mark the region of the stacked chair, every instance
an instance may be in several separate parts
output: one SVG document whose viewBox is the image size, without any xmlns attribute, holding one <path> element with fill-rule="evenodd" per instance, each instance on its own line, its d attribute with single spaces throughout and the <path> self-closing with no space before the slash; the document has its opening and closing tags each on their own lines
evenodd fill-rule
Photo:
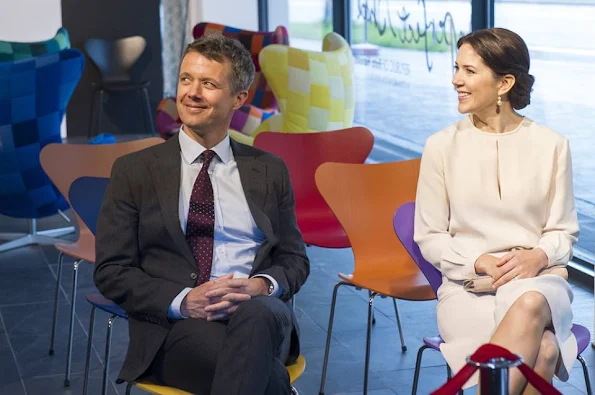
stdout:
<svg viewBox="0 0 595 395">
<path fill-rule="evenodd" d="M 29 219 L 29 234 L 0 234 L 0 239 L 14 239 L 9 242 L 0 245 L 0 252 L 33 244 L 53 244 L 57 241 L 55 237 L 74 232 L 74 227 L 69 227 L 44 231 L 37 231 L 37 219 L 54 215 L 68 208 L 68 204 L 43 171 L 39 159 L 40 150 L 48 144 L 61 142 L 60 127 L 69 100 L 81 76 L 84 65 L 84 55 L 79 51 L 72 48 L 31 57 L 23 55 L 58 49 L 67 44 L 68 36 L 65 30 L 61 28 L 55 38 L 41 43 L 31 43 L 28 51 L 24 43 L 11 43 L 12 55 L 20 60 L 0 62 L 0 164 L 0 213 L 11 217 Z M 6 42 L 0 44 L 0 48 L 6 48 Z"/>
<path fill-rule="evenodd" d="M 195 39 L 207 34 L 220 34 L 240 41 L 248 50 L 252 56 L 256 71 L 254 80 L 249 90 L 249 94 L 245 104 L 234 113 L 229 132 L 231 137 L 240 142 L 252 145 L 253 139 L 252 134 L 261 123 L 269 117 L 278 112 L 278 103 L 260 67 L 259 60 L 259 54 L 262 49 L 272 44 L 289 45 L 289 37 L 287 31 L 282 25 L 271 32 L 263 32 L 244 30 L 214 23 L 199 23 L 193 29 L 193 35 Z M 176 108 L 175 97 L 163 99 L 158 106 L 156 122 L 159 133 L 163 138 L 167 138 L 176 133 L 181 125 Z"/>
<path fill-rule="evenodd" d="M 378 164 L 358 164 L 324 163 L 316 171 L 316 184 L 320 192 L 340 222 L 350 240 L 354 256 L 354 271 L 350 274 L 339 274 L 340 281 L 336 284 L 333 291 L 321 380 L 320 395 L 324 393 L 338 288 L 348 286 L 369 291 L 363 393 L 367 393 L 374 300 L 376 296 L 387 296 L 396 299 L 415 301 L 431 300 L 435 298 L 435 294 L 424 276 L 394 233 L 392 219 L 395 210 L 402 204 L 415 199 L 420 159 Z M 405 347 L 396 302 L 394 306 L 401 339 L 402 350 Z"/>
<path fill-rule="evenodd" d="M 113 163 L 121 156 L 161 143 L 163 139 L 155 137 L 145 139 L 106 145 L 68 144 L 50 144 L 42 150 L 40 157 L 44 170 L 58 189 L 64 196 L 68 196 L 68 192 L 71 185 L 76 179 L 84 176 L 109 177 Z M 70 379 L 72 344 L 74 334 L 76 295 L 79 267 L 84 262 L 95 263 L 95 236 L 84 223 L 76 210 L 74 210 L 79 229 L 79 239 L 72 243 L 56 243 L 55 246 L 59 253 L 52 326 L 50 346 L 50 355 L 54 354 L 54 344 L 56 331 L 60 289 L 64 257 L 67 256 L 75 259 L 72 278 L 69 336 L 66 357 L 65 387 L 70 385 Z"/>
</svg>

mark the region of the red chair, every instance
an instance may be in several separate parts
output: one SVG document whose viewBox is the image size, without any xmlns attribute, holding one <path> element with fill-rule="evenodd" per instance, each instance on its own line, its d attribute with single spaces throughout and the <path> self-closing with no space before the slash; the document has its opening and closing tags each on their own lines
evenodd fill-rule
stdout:
<svg viewBox="0 0 595 395">
<path fill-rule="evenodd" d="M 352 246 L 343 228 L 318 190 L 315 181 L 315 173 L 318 166 L 325 162 L 356 163 L 363 164 L 373 147 L 374 137 L 368 129 L 361 127 L 353 127 L 329 132 L 291 134 L 287 133 L 265 132 L 258 134 L 254 142 L 254 146 L 279 156 L 283 159 L 289 170 L 296 202 L 296 216 L 305 244 L 328 248 L 346 248 Z"/>
</svg>

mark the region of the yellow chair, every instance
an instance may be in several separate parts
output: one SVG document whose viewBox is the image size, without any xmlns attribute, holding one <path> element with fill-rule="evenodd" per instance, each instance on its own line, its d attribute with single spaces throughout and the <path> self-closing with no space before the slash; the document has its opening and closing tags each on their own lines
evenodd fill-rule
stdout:
<svg viewBox="0 0 595 395">
<path fill-rule="evenodd" d="M 343 37 L 335 33 L 329 33 L 323 38 L 323 52 L 308 51 L 281 45 L 270 45 L 262 49 L 259 55 L 261 68 L 277 100 L 281 113 L 274 115 L 266 120 L 257 128 L 252 137 L 263 131 L 291 133 L 317 132 L 348 128 L 353 125 L 354 113 L 353 58 L 350 47 Z"/>
<path fill-rule="evenodd" d="M 126 391 L 126 395 L 129 395 L 133 385 L 140 389 L 152 394 L 161 395 L 192 395 L 191 393 L 170 387 L 147 383 L 134 382 L 128 384 Z M 295 363 L 286 367 L 290 377 L 290 383 L 293 383 L 301 376 L 305 369 L 306 365 L 306 361 L 303 355 L 299 355 L 299 356 Z"/>
</svg>

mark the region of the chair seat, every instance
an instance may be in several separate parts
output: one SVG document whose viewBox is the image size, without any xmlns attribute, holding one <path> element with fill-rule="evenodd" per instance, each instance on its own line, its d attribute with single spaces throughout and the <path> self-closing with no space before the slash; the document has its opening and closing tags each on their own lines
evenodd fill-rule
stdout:
<svg viewBox="0 0 595 395">
<path fill-rule="evenodd" d="M 96 256 L 95 245 L 95 238 L 89 230 L 85 228 L 80 234 L 78 240 L 72 243 L 57 243 L 54 245 L 57 250 L 62 253 L 78 260 L 83 260 L 90 263 L 95 263 Z"/>
<path fill-rule="evenodd" d="M 440 351 L 440 345 L 444 342 L 441 336 L 436 336 L 434 337 L 425 337 L 424 336 L 423 341 L 426 346 L 435 350 Z"/>
<path fill-rule="evenodd" d="M 97 308 L 111 314 L 114 314 L 122 318 L 127 319 L 127 314 L 125 310 L 124 310 L 112 301 L 105 298 L 99 294 L 87 294 L 86 297 L 87 301 L 93 305 Z"/>
<path fill-rule="evenodd" d="M 148 87 L 151 81 L 142 81 L 140 82 L 107 82 L 97 85 L 97 89 L 102 89 L 106 91 L 119 92 L 136 90 L 143 89 Z"/>
<path fill-rule="evenodd" d="M 590 338 L 591 336 L 589 330 L 585 327 L 581 325 L 577 324 L 573 324 L 571 331 L 574 335 L 577 341 L 577 351 L 579 355 L 586 349 L 590 342 Z"/>
<path fill-rule="evenodd" d="M 361 278 L 349 275 L 339 273 L 339 277 L 343 280 L 357 287 L 369 290 L 378 294 L 405 300 L 413 300 L 417 301 L 426 300 L 431 300 L 435 299 L 435 295 L 431 287 L 424 276 L 421 272 L 407 274 L 402 274 L 397 277 L 369 277 Z"/>
<path fill-rule="evenodd" d="M 191 393 L 178 389 L 171 387 L 163 386 L 155 384 L 147 383 L 142 383 L 136 382 L 135 386 L 140 389 L 153 394 L 162 395 L 192 395 Z"/>
<path fill-rule="evenodd" d="M 144 383 L 136 382 L 135 385 L 138 388 L 150 393 L 158 395 L 191 395 L 191 393 L 178 389 L 171 387 L 148 383 Z M 294 383 L 303 373 L 305 370 L 306 365 L 306 361 L 303 355 L 299 355 L 295 363 L 286 367 L 290 377 L 290 383 Z"/>
</svg>

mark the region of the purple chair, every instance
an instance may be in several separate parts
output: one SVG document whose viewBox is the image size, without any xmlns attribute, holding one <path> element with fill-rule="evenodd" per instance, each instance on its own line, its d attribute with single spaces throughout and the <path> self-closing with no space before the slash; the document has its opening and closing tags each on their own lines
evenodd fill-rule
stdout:
<svg viewBox="0 0 595 395">
<path fill-rule="evenodd" d="M 415 202 L 409 202 L 400 206 L 396 211 L 394 215 L 393 222 L 394 228 L 398 238 L 427 279 L 436 294 L 442 282 L 442 276 L 439 270 L 424 259 L 418 246 L 415 242 L 413 237 L 414 233 Z M 587 347 L 590 341 L 590 331 L 585 327 L 574 323 L 571 329 L 577 340 L 578 348 L 577 358 L 582 366 L 584 376 L 588 395 L 593 395 L 586 363 L 581 354 Z M 423 344 L 418 350 L 414 375 L 412 394 L 416 394 L 419 378 L 422 356 L 425 349 L 429 348 L 440 351 L 440 345 L 444 342 L 440 336 L 434 337 L 423 337 Z M 448 376 L 450 379 L 451 372 L 447 363 L 447 370 Z"/>
</svg>

